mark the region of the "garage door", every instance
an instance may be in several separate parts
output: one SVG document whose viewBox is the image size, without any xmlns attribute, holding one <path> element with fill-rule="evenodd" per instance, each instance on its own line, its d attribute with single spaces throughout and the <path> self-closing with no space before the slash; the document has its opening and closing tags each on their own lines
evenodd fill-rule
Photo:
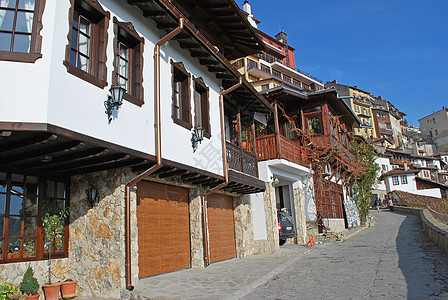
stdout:
<svg viewBox="0 0 448 300">
<path fill-rule="evenodd" d="M 160 184 L 141 181 L 137 187 L 137 215 L 138 235 L 139 257 L 139 278 L 150 276 L 182 269 L 189 268 L 190 262 L 189 216 L 188 205 L 188 190 L 181 188 Z"/>
<path fill-rule="evenodd" d="M 233 202 L 231 197 L 215 194 L 208 196 L 207 202 L 208 212 L 209 239 L 210 247 L 210 262 L 214 262 L 236 257 L 234 223 L 233 210 Z"/>
</svg>

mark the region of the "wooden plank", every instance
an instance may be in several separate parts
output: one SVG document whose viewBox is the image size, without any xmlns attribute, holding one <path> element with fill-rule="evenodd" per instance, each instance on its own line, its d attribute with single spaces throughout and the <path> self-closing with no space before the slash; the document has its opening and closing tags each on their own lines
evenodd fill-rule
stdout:
<svg viewBox="0 0 448 300">
<path fill-rule="evenodd" d="M 207 204 L 208 226 L 209 232 L 210 254 L 210 262 L 215 262 L 227 259 L 234 258 L 236 255 L 235 236 L 233 210 L 233 201 L 232 197 L 217 194 L 213 194 L 207 197 Z"/>
<path fill-rule="evenodd" d="M 138 200 L 137 209 L 137 225 L 139 229 L 139 236 L 138 240 L 139 248 L 139 278 L 160 274 L 182 269 L 189 268 L 190 264 L 190 248 L 189 225 L 188 198 L 188 190 L 181 188 L 151 182 L 141 181 L 137 186 L 137 196 Z"/>
</svg>

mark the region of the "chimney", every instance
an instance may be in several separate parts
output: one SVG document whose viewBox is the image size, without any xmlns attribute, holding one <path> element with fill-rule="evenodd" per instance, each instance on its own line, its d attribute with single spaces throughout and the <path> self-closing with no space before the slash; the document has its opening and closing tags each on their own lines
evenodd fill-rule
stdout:
<svg viewBox="0 0 448 300">
<path fill-rule="evenodd" d="M 381 95 L 379 96 L 378 97 L 379 100 L 383 100 L 382 96 Z"/>
<path fill-rule="evenodd" d="M 251 6 L 249 2 L 248 1 L 244 1 L 243 8 L 244 11 L 250 15 L 252 14 L 251 11 Z"/>
<path fill-rule="evenodd" d="M 246 0 L 243 5 L 243 11 L 247 13 L 248 14 L 247 19 L 249 22 L 253 27 L 258 29 L 257 21 L 255 20 L 251 11 L 251 7 L 250 3 Z M 259 21 L 258 22 L 259 24 Z"/>
</svg>

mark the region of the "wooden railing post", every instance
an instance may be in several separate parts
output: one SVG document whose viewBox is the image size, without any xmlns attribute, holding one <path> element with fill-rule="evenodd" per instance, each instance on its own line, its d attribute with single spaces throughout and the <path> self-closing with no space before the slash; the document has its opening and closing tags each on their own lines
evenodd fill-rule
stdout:
<svg viewBox="0 0 448 300">
<path fill-rule="evenodd" d="M 275 134 L 276 138 L 277 154 L 277 158 L 282 158 L 281 150 L 279 126 L 278 117 L 278 104 L 279 103 L 275 102 L 274 107 L 274 118 Z"/>
</svg>

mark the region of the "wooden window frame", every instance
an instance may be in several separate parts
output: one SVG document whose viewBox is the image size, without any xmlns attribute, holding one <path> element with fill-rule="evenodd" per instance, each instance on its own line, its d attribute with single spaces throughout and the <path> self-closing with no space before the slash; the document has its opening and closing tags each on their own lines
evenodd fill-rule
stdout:
<svg viewBox="0 0 448 300">
<path fill-rule="evenodd" d="M 392 176 L 392 181 L 393 185 L 399 185 L 399 180 L 398 176 Z"/>
<path fill-rule="evenodd" d="M 201 113 L 202 127 L 204 130 L 204 137 L 210 139 L 211 137 L 210 111 L 209 88 L 205 83 L 202 78 L 193 77 L 194 87 L 194 94 L 198 89 L 201 96 Z M 194 111 L 195 115 L 195 127 L 197 127 L 196 120 L 197 109 L 196 106 L 196 101 L 194 101 L 195 109 Z"/>
<path fill-rule="evenodd" d="M 107 69 L 106 65 L 107 55 L 106 55 L 108 36 L 108 29 L 110 17 L 110 13 L 104 10 L 97 0 L 70 0 L 71 6 L 69 12 L 69 32 L 67 36 L 68 42 L 65 53 L 65 59 L 63 63 L 69 73 L 94 85 L 102 89 L 108 85 L 107 80 Z M 73 19 L 75 10 L 81 15 L 92 21 L 91 32 L 91 41 L 89 50 L 91 59 L 88 73 L 71 64 L 70 60 L 71 50 Z"/>
<path fill-rule="evenodd" d="M 31 37 L 30 48 L 30 52 L 28 53 L 23 52 L 5 51 L 0 51 L 0 60 L 17 62 L 34 63 L 38 59 L 42 57 L 41 49 L 42 47 L 42 38 L 41 31 L 43 27 L 42 22 L 43 11 L 44 11 L 46 0 L 35 0 L 35 4 Z M 16 5 L 18 1 L 16 0 Z"/>
<path fill-rule="evenodd" d="M 307 130 L 312 136 L 315 136 L 324 135 L 324 128 L 322 118 L 322 113 L 321 111 L 317 111 L 317 112 L 308 113 L 304 113 L 304 117 Z M 309 123 L 309 119 L 316 117 L 319 119 L 321 132 L 319 133 L 311 133 Z"/>
<path fill-rule="evenodd" d="M 182 62 L 175 62 L 171 59 L 172 89 L 172 112 L 171 116 L 174 123 L 183 127 L 190 131 L 193 127 L 192 125 L 191 108 L 191 94 L 190 90 L 191 80 L 191 75 L 186 69 Z M 177 108 L 175 105 L 175 88 L 176 82 L 181 82 L 181 88 L 179 92 L 179 107 Z M 179 109 L 179 117 L 175 116 L 175 109 Z"/>
<path fill-rule="evenodd" d="M 5 211 L 0 217 L 4 218 L 3 232 L 0 238 L 2 241 L 0 260 L 0 264 L 20 262 L 26 262 L 44 260 L 49 259 L 49 253 L 45 251 L 45 237 L 42 225 L 42 220 L 44 212 L 44 204 L 48 198 L 57 199 L 53 206 L 56 207 L 57 200 L 64 201 L 64 207 L 69 207 L 70 184 L 69 179 L 48 178 L 44 177 L 31 175 L 33 177 L 37 177 L 37 181 L 38 191 L 35 196 L 37 200 L 37 214 L 31 214 L 27 217 L 36 218 L 36 230 L 35 235 L 25 235 L 23 228 L 23 218 L 27 216 L 24 211 L 21 213 L 22 221 L 22 232 L 20 236 L 8 236 L 9 232 L 9 222 L 12 217 L 20 215 L 10 213 L 12 182 L 12 174 L 23 176 L 27 179 L 30 175 L 17 172 L 12 172 L 0 171 L 6 174 L 6 183 L 7 185 L 6 192 L 1 192 L 1 194 L 6 194 L 5 203 Z M 36 238 L 34 246 L 35 248 L 35 256 L 31 257 L 24 257 L 25 250 L 22 246 L 18 254 L 14 255 L 8 256 L 8 244 L 6 241 L 9 239 L 17 239 Z M 63 258 L 68 257 L 69 235 L 69 225 L 70 221 L 67 217 L 64 225 L 63 242 L 63 251 L 52 252 L 52 258 Z M 55 196 L 47 197 L 47 183 L 50 181 L 58 183 L 63 183 L 65 187 L 64 192 L 65 197 L 57 197 L 55 184 Z M 26 190 L 28 187 L 24 187 L 24 195 L 30 196 Z"/>
<path fill-rule="evenodd" d="M 401 175 L 400 182 L 401 180 L 401 184 L 408 184 L 407 175 Z"/>
<path fill-rule="evenodd" d="M 125 93 L 123 98 L 131 103 L 141 107 L 144 103 L 143 72 L 143 62 L 144 38 L 139 35 L 131 22 L 121 22 L 115 17 L 113 18 L 114 32 L 114 39 L 113 43 L 114 47 L 114 64 L 113 62 L 114 69 L 112 75 L 112 84 L 118 84 L 118 59 L 119 43 L 125 44 L 129 49 L 129 57 L 128 86 L 130 87 Z"/>
</svg>

